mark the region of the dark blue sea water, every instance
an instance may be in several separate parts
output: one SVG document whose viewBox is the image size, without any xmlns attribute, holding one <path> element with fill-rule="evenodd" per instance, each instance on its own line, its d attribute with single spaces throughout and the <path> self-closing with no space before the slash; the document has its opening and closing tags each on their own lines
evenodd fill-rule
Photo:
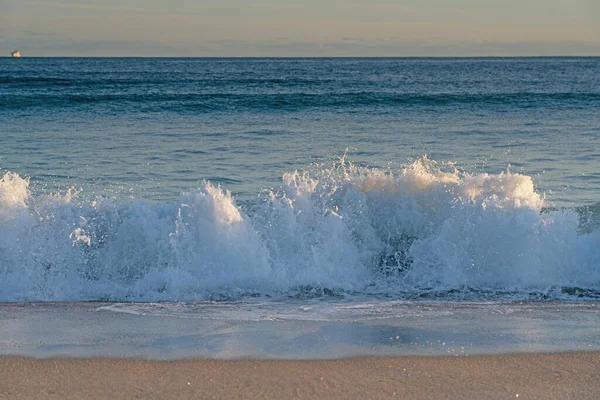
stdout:
<svg viewBox="0 0 600 400">
<path fill-rule="evenodd" d="M 0 301 L 71 300 L 185 301 L 258 297 L 372 296 L 401 299 L 597 299 L 600 288 L 600 58 L 288 59 L 220 59 L 0 58 L 0 221 Z"/>
</svg>

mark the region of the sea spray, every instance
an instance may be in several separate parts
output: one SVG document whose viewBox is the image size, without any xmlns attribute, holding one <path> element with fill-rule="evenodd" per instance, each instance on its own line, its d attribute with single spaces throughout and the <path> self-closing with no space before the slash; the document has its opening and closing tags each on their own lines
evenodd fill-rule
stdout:
<svg viewBox="0 0 600 400">
<path fill-rule="evenodd" d="M 178 202 L 163 203 L 121 198 L 97 198 L 89 200 L 79 193 L 33 195 L 28 180 L 8 171 L 0 183 L 0 301 L 70 300 L 187 301 L 245 296 L 287 296 L 307 290 L 311 293 L 372 294 L 402 298 L 530 298 L 597 298 L 600 291 L 600 230 L 581 228 L 581 216 L 573 209 L 545 209 L 543 196 L 536 192 L 531 177 L 509 171 L 498 174 L 473 174 L 460 171 L 450 164 L 440 164 L 424 157 L 397 171 L 357 166 L 343 160 L 332 167 L 286 173 L 280 191 L 263 191 L 260 202 L 240 207 L 228 191 L 205 181 L 198 190 L 183 194 Z"/>
</svg>

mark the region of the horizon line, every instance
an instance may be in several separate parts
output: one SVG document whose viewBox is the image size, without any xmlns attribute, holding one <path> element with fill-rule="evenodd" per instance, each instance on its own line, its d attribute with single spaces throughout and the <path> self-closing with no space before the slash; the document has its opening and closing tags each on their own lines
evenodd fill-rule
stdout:
<svg viewBox="0 0 600 400">
<path fill-rule="evenodd" d="M 338 59 L 359 58 L 371 59 L 376 58 L 469 58 L 600 58 L 600 53 L 596 55 L 567 55 L 563 54 L 549 55 L 453 55 L 436 56 L 434 55 L 404 55 L 392 56 L 388 55 L 382 56 L 363 56 L 359 55 L 337 56 L 325 56 L 321 55 L 317 56 L 182 56 L 143 56 L 127 55 L 123 56 L 113 55 L 115 56 L 108 55 L 104 56 L 94 55 L 85 56 L 77 55 L 61 55 L 39 56 L 24 56 L 18 57 L 19 59 L 28 58 L 133 58 L 187 58 L 210 59 L 262 59 L 266 58 L 277 59 L 330 59 L 334 58 Z M 2 55 L 0 58 L 16 58 L 9 55 L 6 56 Z"/>
</svg>

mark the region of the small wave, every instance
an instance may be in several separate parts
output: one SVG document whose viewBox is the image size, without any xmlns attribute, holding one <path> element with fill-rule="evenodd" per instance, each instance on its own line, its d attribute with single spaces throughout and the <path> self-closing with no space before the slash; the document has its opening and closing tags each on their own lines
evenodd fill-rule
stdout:
<svg viewBox="0 0 600 400">
<path fill-rule="evenodd" d="M 70 85 L 73 81 L 68 79 L 62 78 L 45 77 L 35 76 L 30 77 L 28 76 L 10 77 L 12 76 L 0 76 L 0 84 L 11 84 L 27 86 L 44 85 L 42 86 L 57 85 L 61 86 L 66 85 Z"/>
<path fill-rule="evenodd" d="M 206 92 L 171 93 L 167 90 L 157 93 L 138 92 L 137 89 L 115 93 L 97 92 L 93 90 L 85 90 L 75 93 L 68 91 L 62 92 L 30 93 L 14 92 L 6 94 L 7 100 L 1 107 L 14 109 L 51 106 L 68 107 L 90 104 L 118 105 L 123 106 L 134 105 L 148 111 L 205 111 L 250 110 L 263 109 L 292 111 L 296 110 L 326 108 L 397 107 L 471 107 L 484 108 L 489 106 L 554 107 L 575 107 L 600 105 L 600 94 L 596 93 L 496 93 L 492 94 L 464 93 L 435 93 L 431 94 L 411 93 L 359 92 L 336 93 L 322 92 L 282 92 L 254 93 L 222 92 L 218 93 Z"/>
<path fill-rule="evenodd" d="M 87 199 L 81 192 L 33 195 L 27 179 L 8 171 L 0 181 L 0 301 L 69 300 L 152 301 L 188 301 L 255 296 L 351 296 L 354 292 L 409 299 L 483 299 L 496 298 L 561 299 L 597 299 L 600 292 L 600 232 L 597 226 L 582 224 L 582 215 L 597 214 L 597 209 L 548 209 L 529 176 L 506 171 L 500 174 L 472 174 L 423 158 L 395 171 L 356 166 L 343 159 L 334 166 L 285 173 L 280 191 L 263 191 L 259 202 L 241 207 L 228 191 L 207 181 L 197 190 L 182 195 L 179 201 L 166 203 L 116 198 Z"/>
</svg>

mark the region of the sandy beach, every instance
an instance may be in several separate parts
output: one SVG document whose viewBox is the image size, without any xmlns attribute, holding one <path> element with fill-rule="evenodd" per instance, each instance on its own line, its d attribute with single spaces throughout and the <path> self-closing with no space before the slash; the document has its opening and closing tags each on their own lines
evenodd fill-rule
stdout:
<svg viewBox="0 0 600 400">
<path fill-rule="evenodd" d="M 600 352 L 541 354 L 458 357 L 379 357 L 311 361 L 245 360 L 234 361 L 204 360 L 155 361 L 123 359 L 38 359 L 6 356 L 0 358 L 0 398 L 12 399 L 21 398 L 142 398 L 155 399 L 178 398 L 267 398 L 271 399 L 294 398 L 395 398 L 410 399 L 449 398 L 506 399 L 510 398 L 581 399 L 597 398 L 600 387 Z"/>
</svg>

